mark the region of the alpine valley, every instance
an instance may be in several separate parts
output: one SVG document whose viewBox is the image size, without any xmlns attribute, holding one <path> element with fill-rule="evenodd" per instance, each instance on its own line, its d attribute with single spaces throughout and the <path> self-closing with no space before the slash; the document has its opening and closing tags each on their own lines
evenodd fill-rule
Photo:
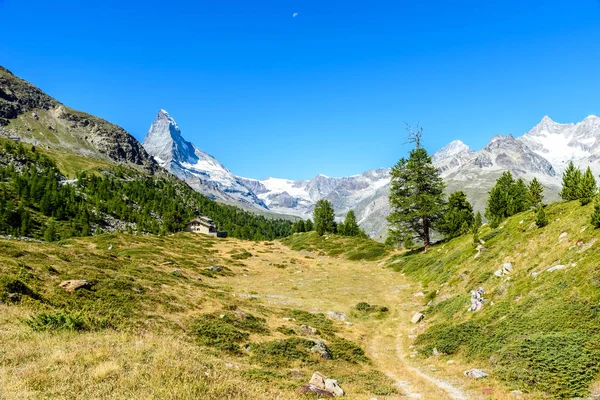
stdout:
<svg viewBox="0 0 600 400">
<path fill-rule="evenodd" d="M 350 209 L 354 209 L 360 225 L 370 236 L 379 240 L 383 239 L 387 230 L 386 217 L 389 213 L 388 198 L 391 168 L 382 168 L 365 171 L 361 174 L 347 177 L 330 177 L 320 174 L 309 180 L 293 180 L 271 177 L 261 180 L 236 176 L 215 159 L 184 139 L 175 121 L 165 110 L 160 110 L 144 141 L 144 148 L 161 165 L 188 183 L 195 189 L 216 199 L 256 210 L 289 215 L 306 219 L 311 217 L 315 203 L 321 199 L 329 200 L 333 205 L 337 217 L 341 219 Z M 464 191 L 476 210 L 483 211 L 487 198 L 487 194 L 503 171 L 510 171 L 515 177 L 530 180 L 535 177 L 545 186 L 546 201 L 558 200 L 562 172 L 570 161 L 583 168 L 590 165 L 596 176 L 600 171 L 600 118 L 591 115 L 578 123 L 560 124 L 545 116 L 539 123 L 523 136 L 516 138 L 511 135 L 493 137 L 483 149 L 475 151 L 458 139 L 452 142 L 432 154 L 432 161 L 439 169 L 446 183 L 448 193 L 458 190 Z"/>
</svg>

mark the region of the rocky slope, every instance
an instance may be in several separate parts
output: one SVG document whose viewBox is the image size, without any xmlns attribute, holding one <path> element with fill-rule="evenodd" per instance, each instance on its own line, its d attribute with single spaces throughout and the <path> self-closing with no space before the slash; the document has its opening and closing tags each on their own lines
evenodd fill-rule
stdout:
<svg viewBox="0 0 600 400">
<path fill-rule="evenodd" d="M 199 149 L 191 143 L 184 139 L 176 122 L 165 110 L 160 110 L 145 139 L 143 145 L 147 152 L 152 155 L 159 165 L 171 172 L 187 183 L 195 190 L 211 198 L 235 204 L 264 210 L 268 209 L 262 201 L 232 173 L 213 157 Z"/>
<path fill-rule="evenodd" d="M 42 145 L 59 150 L 66 150 L 82 155 L 114 162 L 131 164 L 152 173 L 158 170 L 158 166 L 137 140 L 122 128 L 100 118 L 68 108 L 33 85 L 17 77 L 5 68 L 0 67 L 0 136 L 15 137 L 35 145 Z"/>
</svg>

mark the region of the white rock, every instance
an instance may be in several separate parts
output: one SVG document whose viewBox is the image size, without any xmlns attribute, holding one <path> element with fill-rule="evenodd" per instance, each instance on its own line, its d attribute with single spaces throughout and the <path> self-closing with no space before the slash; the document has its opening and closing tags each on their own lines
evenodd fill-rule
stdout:
<svg viewBox="0 0 600 400">
<path fill-rule="evenodd" d="M 559 270 L 561 270 L 567 268 L 567 265 L 557 265 L 545 270 L 548 272 L 553 272 Z"/>
<path fill-rule="evenodd" d="M 337 380 L 331 379 L 326 379 L 325 382 L 325 389 L 329 391 L 335 395 L 336 397 L 340 397 L 344 396 L 344 392 L 340 386 L 338 384 Z"/>
<path fill-rule="evenodd" d="M 418 312 L 414 314 L 411 320 L 411 323 L 416 324 L 420 322 L 424 317 L 425 316 L 421 313 L 418 313 Z"/>
<path fill-rule="evenodd" d="M 562 232 L 559 236 L 559 241 L 561 241 L 567 238 L 568 234 L 567 232 Z"/>
<path fill-rule="evenodd" d="M 488 376 L 488 374 L 481 370 L 474 368 L 464 372 L 464 375 L 470 378 L 475 379 L 480 379 L 484 378 Z"/>
</svg>

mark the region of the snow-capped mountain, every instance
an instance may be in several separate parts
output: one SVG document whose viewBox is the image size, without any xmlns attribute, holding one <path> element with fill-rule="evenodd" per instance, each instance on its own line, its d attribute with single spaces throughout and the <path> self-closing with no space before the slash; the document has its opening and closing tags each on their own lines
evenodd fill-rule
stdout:
<svg viewBox="0 0 600 400">
<path fill-rule="evenodd" d="M 204 152 L 183 138 L 176 122 L 165 110 L 160 110 L 155 120 L 151 125 L 148 133 L 143 143 L 145 150 L 163 167 L 187 183 L 194 189 L 214 199 L 262 210 L 267 210 L 266 205 L 233 174 L 212 156 Z"/>
<path fill-rule="evenodd" d="M 432 155 L 432 161 L 438 168 L 442 174 L 447 171 L 454 170 L 461 167 L 464 163 L 472 157 L 473 151 L 465 144 L 459 140 L 455 140 L 442 148 Z"/>
<path fill-rule="evenodd" d="M 338 218 L 342 219 L 350 209 L 355 209 L 359 223 L 368 224 L 370 217 L 377 209 L 371 204 L 370 200 L 376 198 L 378 193 L 389 184 L 389 169 L 380 169 L 378 170 L 370 170 L 358 175 L 348 177 L 336 178 L 319 175 L 310 180 L 301 180 L 297 181 L 275 178 L 269 178 L 262 180 L 239 178 L 243 183 L 254 191 L 257 195 L 268 207 L 273 212 L 297 216 L 304 218 L 311 218 L 314 206 L 319 199 L 326 199 L 331 201 Z M 371 234 L 379 233 L 377 228 Z M 383 190 L 384 195 L 388 190 Z"/>
<path fill-rule="evenodd" d="M 314 206 L 319 199 L 326 199 L 332 202 L 338 219 L 342 219 L 349 210 L 353 209 L 362 228 L 372 237 L 382 239 L 387 231 L 386 218 L 390 211 L 388 201 L 390 182 L 390 168 L 370 170 L 358 175 L 332 178 L 320 174 L 310 180 L 291 180 L 272 177 L 262 180 L 239 177 L 234 175 L 215 159 L 183 139 L 175 121 L 162 109 L 144 141 L 144 148 L 163 166 L 187 182 L 197 190 L 214 198 L 229 202 L 236 202 L 254 209 L 311 219 Z M 487 200 L 487 194 L 503 171 L 510 171 L 516 177 L 529 181 L 535 177 L 546 187 L 546 202 L 558 199 L 562 171 L 571 159 L 582 169 L 590 165 L 596 174 L 600 173 L 600 118 L 591 116 L 576 124 L 559 124 L 546 117 L 530 131 L 518 138 L 511 136 L 494 136 L 482 150 L 474 151 L 458 139 L 451 142 L 432 155 L 432 160 L 446 182 L 448 194 L 457 190 L 464 191 L 476 210 L 483 211 Z"/>
<path fill-rule="evenodd" d="M 572 160 L 579 168 L 585 168 L 589 165 L 596 174 L 600 173 L 600 118 L 592 115 L 577 124 L 563 124 L 555 122 L 547 116 L 531 130 L 518 139 L 532 150 L 549 161 L 560 174 Z"/>
</svg>

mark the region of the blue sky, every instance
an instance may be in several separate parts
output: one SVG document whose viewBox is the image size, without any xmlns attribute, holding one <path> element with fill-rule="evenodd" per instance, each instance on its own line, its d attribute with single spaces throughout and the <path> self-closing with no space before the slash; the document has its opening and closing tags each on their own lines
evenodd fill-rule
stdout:
<svg viewBox="0 0 600 400">
<path fill-rule="evenodd" d="M 590 114 L 600 115 L 600 0 L 559 1 L 547 0 L 352 1 L 276 0 L 268 1 L 134 0 L 76 1 L 0 0 L 0 64 L 72 107 L 97 115 L 121 125 L 141 141 L 160 107 L 167 109 L 178 122 L 186 138 L 216 157 L 237 175 L 259 178 L 270 176 L 302 179 L 321 173 L 331 176 L 351 175 L 373 168 L 390 166 L 407 153 L 404 123 L 421 124 L 425 130 L 425 146 L 432 152 L 457 137 L 476 149 L 483 147 L 493 134 L 523 134 L 547 114 L 559 122 L 579 121 Z"/>
</svg>

